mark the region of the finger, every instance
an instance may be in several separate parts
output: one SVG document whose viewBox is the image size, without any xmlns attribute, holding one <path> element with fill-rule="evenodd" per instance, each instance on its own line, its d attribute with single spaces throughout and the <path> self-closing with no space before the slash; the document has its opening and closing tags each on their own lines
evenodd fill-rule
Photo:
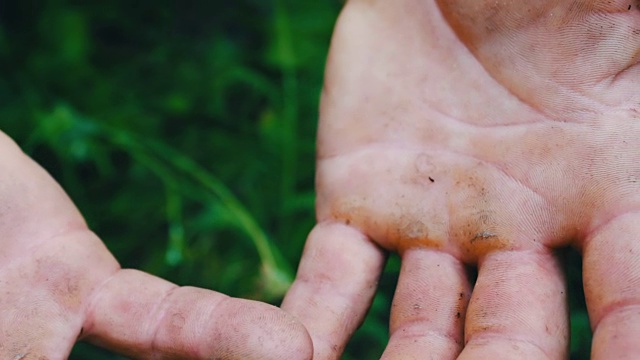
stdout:
<svg viewBox="0 0 640 360">
<path fill-rule="evenodd" d="M 399 359 L 424 359 L 426 354 L 435 359 L 455 359 L 462 349 L 464 341 L 463 329 L 467 303 L 471 289 L 466 277 L 464 266 L 456 259 L 445 253 L 424 249 L 410 249 L 403 254 L 401 272 L 392 307 L 390 328 L 391 338 L 383 356 L 384 360 Z"/>
<path fill-rule="evenodd" d="M 180 287 L 159 278 L 134 270 L 121 270 L 96 293 L 83 328 L 81 337 L 96 344 L 135 358 L 150 359 L 311 359 L 312 349 L 311 341 L 304 327 L 278 308 L 258 302 L 231 298 L 222 294 L 207 290 L 188 287 Z"/>
<path fill-rule="evenodd" d="M 640 352 L 640 344 L 638 340 L 640 332 L 640 215 L 636 213 L 625 215 L 611 221 L 586 239 L 583 250 L 583 263 L 584 289 L 591 322 L 594 332 L 592 350 L 592 359 L 637 359 Z"/>
<path fill-rule="evenodd" d="M 516 251 L 489 254 L 480 264 L 478 277 L 468 309 L 465 327 L 466 345 L 459 359 L 556 359 L 566 359 L 568 350 L 568 315 L 565 297 L 566 293 L 562 271 L 556 259 L 550 252 Z"/>
<path fill-rule="evenodd" d="M 338 359 L 343 351 L 347 341 L 362 321 L 375 293 L 378 278 L 384 265 L 385 256 L 382 250 L 370 242 L 368 238 L 353 228 L 337 223 L 324 223 L 316 226 L 309 235 L 295 281 L 285 298 L 282 308 L 298 317 L 309 331 L 313 341 L 315 360 L 328 359 Z"/>
</svg>

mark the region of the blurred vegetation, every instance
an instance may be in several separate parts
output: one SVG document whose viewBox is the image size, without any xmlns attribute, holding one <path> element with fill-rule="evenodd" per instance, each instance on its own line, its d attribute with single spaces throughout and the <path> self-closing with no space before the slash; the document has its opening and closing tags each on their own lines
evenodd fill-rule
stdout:
<svg viewBox="0 0 640 360">
<path fill-rule="evenodd" d="M 142 269 L 180 284 L 206 287 L 235 296 L 248 297 L 278 304 L 292 278 L 308 231 L 313 227 L 314 141 L 323 68 L 331 34 L 342 0 L 137 1 L 77 1 L 69 0 L 27 1 L 7 0 L 0 3 L 0 129 L 11 136 L 64 186 L 95 230 L 124 266 Z M 344 359 L 376 359 L 381 355 L 388 338 L 388 314 L 399 269 L 399 259 L 391 257 L 369 316 L 351 343 Z M 590 332 L 580 285 L 579 256 L 567 250 L 572 317 L 573 359 L 588 359 Z M 71 359 L 123 359 L 116 355 L 86 344 L 77 344 Z"/>
</svg>

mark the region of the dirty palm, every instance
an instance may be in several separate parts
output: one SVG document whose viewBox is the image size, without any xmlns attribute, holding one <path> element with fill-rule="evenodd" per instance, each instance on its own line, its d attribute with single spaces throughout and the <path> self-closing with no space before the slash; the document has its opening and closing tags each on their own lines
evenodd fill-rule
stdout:
<svg viewBox="0 0 640 360">
<path fill-rule="evenodd" d="M 640 352 L 636 339 L 640 333 L 640 142 L 640 10 L 637 1 L 427 1 L 421 0 L 383 1 L 352 0 L 347 3 L 336 26 L 326 71 L 318 138 L 317 189 L 317 225 L 309 236 L 297 278 L 282 306 L 300 318 L 310 331 L 317 358 L 338 358 L 348 338 L 362 320 L 371 301 L 387 250 L 401 254 L 402 266 L 391 312 L 391 336 L 383 359 L 423 358 L 428 353 L 435 359 L 483 359 L 487 358 L 560 359 L 568 357 L 569 328 L 566 283 L 555 250 L 569 245 L 578 249 L 583 257 L 584 288 L 593 334 L 592 359 L 628 358 Z M 478 277 L 472 289 L 465 267 L 478 266 Z"/>
</svg>

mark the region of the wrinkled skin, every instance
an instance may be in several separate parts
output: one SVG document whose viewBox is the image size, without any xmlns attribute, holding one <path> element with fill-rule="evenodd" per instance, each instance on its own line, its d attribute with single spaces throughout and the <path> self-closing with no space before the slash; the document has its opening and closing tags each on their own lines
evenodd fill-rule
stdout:
<svg viewBox="0 0 640 360">
<path fill-rule="evenodd" d="M 134 270 L 123 270 L 95 234 L 89 231 L 81 216 L 68 198 L 51 177 L 23 153 L 7 136 L 0 131 L 0 276 L 0 359 L 21 360 L 49 360 L 66 359 L 77 339 L 84 339 L 137 359 L 310 359 L 312 354 L 311 339 L 302 325 L 281 310 L 263 303 L 233 298 L 208 290 L 177 286 L 159 278 Z"/>
<path fill-rule="evenodd" d="M 382 359 L 565 359 L 568 355 L 568 313 L 564 278 L 553 249 L 572 245 L 583 255 L 584 288 L 594 335 L 592 359 L 636 359 L 640 353 L 640 199 L 640 5 L 637 1 L 545 0 L 536 1 L 482 0 L 350 0 L 337 23 L 327 67 L 318 138 L 317 189 L 317 225 L 309 236 L 297 278 L 282 306 L 303 321 L 313 338 L 315 359 L 337 359 L 371 303 L 387 250 L 401 254 L 402 266 L 391 314 L 391 338 Z M 472 290 L 465 268 L 478 266 L 478 278 Z"/>
</svg>

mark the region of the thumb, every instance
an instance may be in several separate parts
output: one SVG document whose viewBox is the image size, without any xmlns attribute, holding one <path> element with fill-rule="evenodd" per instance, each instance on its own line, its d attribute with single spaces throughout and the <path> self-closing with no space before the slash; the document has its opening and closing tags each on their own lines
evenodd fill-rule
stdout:
<svg viewBox="0 0 640 360">
<path fill-rule="evenodd" d="M 120 270 L 94 294 L 81 335 L 82 339 L 135 358 L 158 359 L 311 359 L 313 351 L 310 337 L 304 327 L 291 316 L 276 307 L 255 301 L 232 298 L 213 291 L 189 287 L 179 287 L 167 281 L 136 270 Z"/>
</svg>

